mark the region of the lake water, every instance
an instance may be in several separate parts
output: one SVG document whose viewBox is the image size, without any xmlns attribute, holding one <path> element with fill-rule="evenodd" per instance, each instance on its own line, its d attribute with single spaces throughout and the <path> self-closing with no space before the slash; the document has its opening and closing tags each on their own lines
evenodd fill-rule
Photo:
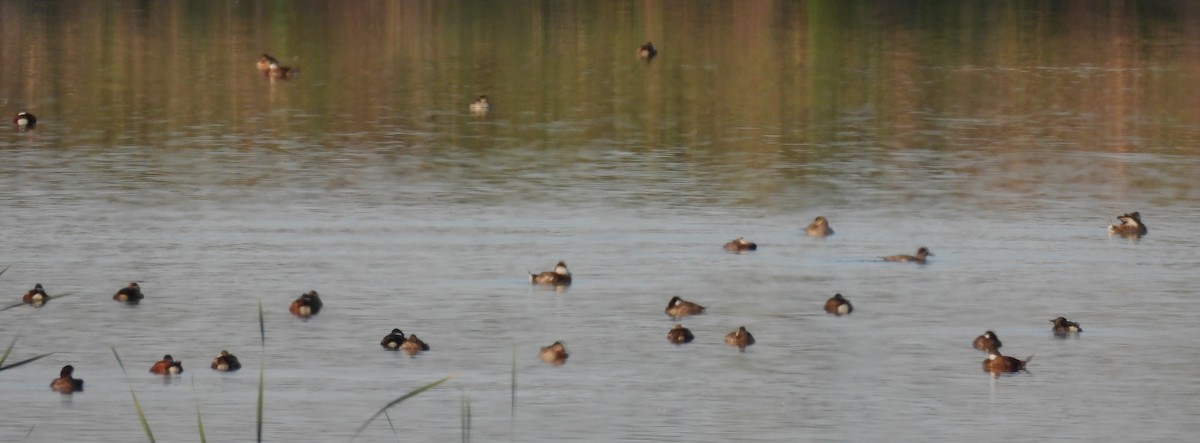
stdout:
<svg viewBox="0 0 1200 443">
<path fill-rule="evenodd" d="M 158 440 L 197 441 L 197 406 L 210 441 L 254 441 L 259 367 L 265 367 L 264 441 L 343 441 L 383 405 L 422 385 L 453 375 L 454 379 L 388 410 L 399 437 L 381 416 L 356 441 L 460 441 L 462 398 L 469 397 L 473 441 L 1183 441 L 1200 432 L 1200 301 L 1195 295 L 1200 243 L 1192 230 L 1200 214 L 1200 27 L 1200 8 L 1188 2 L 879 4 L 848 2 L 357 2 L 350 4 L 243 2 L 0 2 L 0 102 L 10 115 L 24 108 L 40 118 L 35 130 L 0 135 L 0 256 L 2 300 L 11 304 L 36 282 L 66 298 L 0 312 L 0 343 L 20 334 L 9 363 L 50 351 L 50 357 L 0 374 L 0 441 L 138 441 L 144 438 L 130 395 L 131 385 Z M 1008 355 L 1033 358 L 1027 372 L 992 378 L 970 340 L 989 329 L 997 332 Z M 697 336 L 691 345 L 670 345 L 664 306 L 674 294 L 709 307 L 707 314 L 682 320 Z M 377 342 L 394 327 L 420 336 L 433 350 L 414 357 L 383 351 Z M 548 270 L 560 259 L 569 264 L 575 283 L 563 292 L 530 287 L 526 273 Z M 1107 235 L 1105 225 L 1138 210 L 1151 233 L 1137 241 Z M 309 288 L 320 292 L 326 308 L 307 322 L 290 316 L 287 304 Z M 253 65 L 264 51 L 301 70 L 294 79 L 269 81 Z M 69 397 L 51 393 L 46 385 L 69 363 L 87 390 Z M 165 353 L 184 361 L 184 375 L 167 379 L 146 372 Z M 571 357 L 561 368 L 540 363 L 537 350 L 563 340 Z M 222 348 L 242 358 L 241 372 L 218 374 L 206 366 Z M 722 344 L 723 335 L 744 324 L 759 342 L 742 352 Z M 147 300 L 135 307 L 109 298 L 129 281 L 140 281 Z M 1047 320 L 1059 315 L 1082 323 L 1078 338 L 1056 339 Z M 926 265 L 882 262 L 879 256 L 912 253 L 922 245 L 936 253 Z M 849 317 L 828 317 L 820 306 L 837 291 L 855 304 Z M 835 236 L 812 240 L 802 230 L 817 215 L 829 217 Z M 754 253 L 725 253 L 721 244 L 740 236 L 760 244 Z M 493 99 L 490 113 L 473 116 L 466 105 L 481 93 Z M 633 54 L 648 39 L 661 51 L 649 64 Z M 258 302 L 265 310 L 266 347 L 259 345 Z M 115 346 L 129 372 L 125 379 L 110 348 Z M 511 396 L 515 352 L 516 408 Z"/>
</svg>

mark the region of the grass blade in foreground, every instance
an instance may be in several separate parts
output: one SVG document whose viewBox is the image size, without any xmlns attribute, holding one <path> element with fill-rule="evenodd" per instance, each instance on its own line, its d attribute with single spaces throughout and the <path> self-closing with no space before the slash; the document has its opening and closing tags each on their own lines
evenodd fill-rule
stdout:
<svg viewBox="0 0 1200 443">
<path fill-rule="evenodd" d="M 515 412 L 517 401 L 516 393 L 517 391 L 517 350 L 514 344 L 512 353 L 511 374 L 511 398 L 510 421 L 510 432 L 515 440 Z"/>
<path fill-rule="evenodd" d="M 194 374 L 191 379 L 191 382 L 193 390 L 193 395 L 195 399 L 196 412 L 198 428 L 199 435 L 201 443 L 206 443 L 205 433 L 202 421 L 200 407 L 198 399 L 196 395 L 196 391 L 194 381 Z"/>
<path fill-rule="evenodd" d="M 121 369 L 129 387 L 134 404 L 135 409 L 137 413 L 143 429 L 151 443 L 155 443 L 155 439 L 153 436 L 142 409 L 131 384 L 128 379 L 128 376 L 125 368 L 115 348 L 116 347 L 110 347 Z"/>
<path fill-rule="evenodd" d="M 394 424 L 390 418 L 390 415 L 385 411 L 384 410 L 384 415 L 388 422 L 389 426 L 391 429 L 394 435 L 397 439 L 397 441 L 401 441 L 399 438 L 398 434 L 394 426 Z"/>
<path fill-rule="evenodd" d="M 15 345 L 16 342 L 19 337 L 19 333 L 10 343 L 10 344 L 6 349 L 3 355 L 0 355 L 0 371 L 1 371 L 17 367 L 37 360 L 53 354 L 54 353 L 46 353 L 5 366 L 4 363 L 7 359 Z"/>
<path fill-rule="evenodd" d="M 260 341 L 262 349 L 262 353 L 260 361 L 260 370 L 258 386 L 257 415 L 256 424 L 257 432 L 257 442 L 262 443 L 264 392 L 265 356 L 265 323 L 261 298 L 258 303 L 260 330 Z"/>
<path fill-rule="evenodd" d="M 470 439 L 471 416 L 470 415 L 470 400 L 464 388 L 462 394 L 462 439 L 463 443 L 468 443 Z"/>
<path fill-rule="evenodd" d="M 410 392 L 387 404 L 362 424 L 350 439 L 352 441 L 376 418 L 383 413 L 389 408 L 423 392 L 447 381 L 454 377 L 452 376 L 448 376 L 444 378 L 421 387 Z"/>
</svg>

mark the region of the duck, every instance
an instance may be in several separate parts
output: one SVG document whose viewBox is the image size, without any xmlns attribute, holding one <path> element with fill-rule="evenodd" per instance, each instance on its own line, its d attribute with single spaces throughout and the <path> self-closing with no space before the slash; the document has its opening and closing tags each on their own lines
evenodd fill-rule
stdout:
<svg viewBox="0 0 1200 443">
<path fill-rule="evenodd" d="M 823 216 L 819 216 L 814 219 L 814 221 L 806 227 L 806 234 L 811 237 L 823 237 L 833 235 L 834 231 L 829 227 L 828 220 Z"/>
<path fill-rule="evenodd" d="M 1008 372 L 1017 372 L 1025 369 L 1026 364 L 1033 359 L 1032 355 L 1023 361 L 1016 358 L 1002 355 L 995 351 L 990 351 L 988 356 L 982 363 L 983 371 L 996 374 Z"/>
<path fill-rule="evenodd" d="M 163 359 L 157 362 L 150 368 L 149 372 L 156 374 L 167 375 L 175 375 L 183 373 L 182 361 L 177 361 L 173 359 L 171 355 L 167 355 L 164 355 Z"/>
<path fill-rule="evenodd" d="M 380 344 L 383 348 L 394 351 L 399 349 L 406 339 L 405 335 L 399 328 L 395 328 L 381 340 Z"/>
<path fill-rule="evenodd" d="M 648 61 L 656 56 L 658 51 L 654 48 L 653 43 L 648 41 L 644 45 L 640 46 L 636 54 L 639 59 L 647 60 Z"/>
<path fill-rule="evenodd" d="M 50 297 L 44 290 L 42 284 L 36 283 L 34 288 L 25 293 L 22 298 L 22 302 L 26 304 L 30 304 L 36 307 L 40 307 L 48 301 Z"/>
<path fill-rule="evenodd" d="M 988 330 L 983 334 L 974 339 L 973 344 L 974 349 L 975 349 L 990 353 L 998 351 L 1002 344 L 997 335 L 992 331 Z"/>
<path fill-rule="evenodd" d="M 839 316 L 846 315 L 852 312 L 853 308 L 850 302 L 839 293 L 838 293 L 826 301 L 824 308 L 825 312 Z"/>
<path fill-rule="evenodd" d="M 915 255 L 896 255 L 883 257 L 884 260 L 890 262 L 913 262 L 922 264 L 926 263 L 926 257 L 935 255 L 925 247 L 920 247 L 917 251 Z"/>
<path fill-rule="evenodd" d="M 120 302 L 137 303 L 145 297 L 141 291 L 138 282 L 131 282 L 125 287 L 120 289 L 114 294 L 113 299 Z"/>
<path fill-rule="evenodd" d="M 410 334 L 400 346 L 400 349 L 412 355 L 422 351 L 429 351 L 431 348 L 414 334 Z"/>
<path fill-rule="evenodd" d="M 1148 229 L 1141 221 L 1139 212 L 1135 211 L 1130 213 L 1123 214 L 1117 217 L 1122 223 L 1119 225 L 1110 225 L 1107 231 L 1111 234 L 1116 234 L 1125 237 L 1139 237 L 1148 233 Z"/>
<path fill-rule="evenodd" d="M 13 117 L 12 122 L 20 129 L 32 129 L 36 126 L 37 118 L 32 114 L 25 111 L 20 111 Z"/>
<path fill-rule="evenodd" d="M 479 113 L 485 113 L 489 111 L 490 107 L 487 95 L 481 95 L 469 105 L 470 112 Z"/>
<path fill-rule="evenodd" d="M 680 324 L 675 324 L 673 328 L 667 332 L 667 339 L 672 343 L 677 344 L 689 343 L 694 340 L 694 336 L 691 331 Z"/>
<path fill-rule="evenodd" d="M 294 300 L 289 309 L 292 314 L 299 317 L 306 318 L 317 315 L 323 306 L 318 294 L 315 290 L 311 290 Z"/>
<path fill-rule="evenodd" d="M 750 251 L 757 250 L 757 243 L 747 241 L 742 237 L 738 237 L 738 238 L 730 241 L 724 244 L 724 249 L 728 251 L 740 252 L 749 250 Z"/>
<path fill-rule="evenodd" d="M 1078 323 L 1069 321 L 1061 316 L 1049 321 L 1054 324 L 1051 330 L 1057 335 L 1062 335 L 1083 332 Z"/>
<path fill-rule="evenodd" d="M 732 346 L 736 346 L 742 348 L 755 344 L 755 339 L 747 330 L 743 325 L 736 330 L 726 335 L 724 339 L 725 343 Z"/>
<path fill-rule="evenodd" d="M 216 358 L 212 362 L 210 366 L 212 370 L 223 371 L 228 371 L 230 372 L 240 370 L 241 365 L 237 357 L 229 353 L 225 350 L 222 350 Z"/>
<path fill-rule="evenodd" d="M 537 274 L 530 273 L 529 279 L 532 284 L 560 286 L 566 286 L 571 284 L 572 280 L 571 275 L 564 261 L 559 261 L 556 265 L 553 271 L 548 271 Z"/>
<path fill-rule="evenodd" d="M 704 314 L 706 307 L 687 301 L 678 296 L 673 296 L 670 300 L 664 311 L 669 317 L 676 318 L 692 315 Z"/>
<path fill-rule="evenodd" d="M 268 54 L 263 53 L 257 61 L 256 66 L 259 71 L 269 71 L 272 64 L 278 64 L 278 60 Z"/>
<path fill-rule="evenodd" d="M 265 73 L 269 78 L 276 79 L 288 79 L 298 74 L 299 69 L 280 65 L 277 61 L 271 61 L 268 65 L 268 69 Z"/>
<path fill-rule="evenodd" d="M 539 354 L 540 359 L 544 362 L 553 364 L 554 365 L 562 365 L 568 357 L 565 347 L 561 341 L 557 341 L 550 345 L 541 348 Z"/>
<path fill-rule="evenodd" d="M 52 391 L 64 394 L 70 394 L 83 391 L 84 381 L 80 379 L 73 378 L 74 367 L 71 365 L 65 365 L 60 372 L 60 377 L 53 380 L 50 384 Z"/>
</svg>

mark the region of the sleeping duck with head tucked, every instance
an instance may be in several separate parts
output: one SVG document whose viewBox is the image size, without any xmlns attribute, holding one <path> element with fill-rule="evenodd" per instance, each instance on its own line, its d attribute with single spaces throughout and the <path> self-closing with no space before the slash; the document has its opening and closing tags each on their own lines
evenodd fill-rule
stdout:
<svg viewBox="0 0 1200 443">
<path fill-rule="evenodd" d="M 530 273 L 529 279 L 531 284 L 562 286 L 570 285 L 572 281 L 571 275 L 564 261 L 559 261 L 556 265 L 553 271 L 548 271 L 537 274 Z"/>
</svg>

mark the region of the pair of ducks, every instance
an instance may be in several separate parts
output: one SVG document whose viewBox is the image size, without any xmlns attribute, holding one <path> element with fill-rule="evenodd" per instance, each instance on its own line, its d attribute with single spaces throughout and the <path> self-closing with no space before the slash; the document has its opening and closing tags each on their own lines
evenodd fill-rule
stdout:
<svg viewBox="0 0 1200 443">
<path fill-rule="evenodd" d="M 427 351 L 431 348 L 414 334 L 406 336 L 400 329 L 396 328 L 382 339 L 380 345 L 384 348 L 391 351 L 403 350 L 410 355 L 414 355 L 419 352 L 423 351 Z"/>
<path fill-rule="evenodd" d="M 705 314 L 706 307 L 687 301 L 678 296 L 673 296 L 664 310 L 665 314 L 676 320 L 686 316 Z M 729 333 L 724 338 L 725 343 L 742 348 L 755 344 L 754 336 L 742 325 L 736 330 Z M 680 324 L 676 324 L 667 334 L 668 340 L 672 343 L 679 344 L 688 343 L 694 340 L 694 334 Z"/>
<path fill-rule="evenodd" d="M 155 362 L 150 369 L 149 372 L 162 375 L 175 375 L 183 373 L 182 360 L 176 360 L 169 354 L 163 356 L 162 360 Z M 225 350 L 221 350 L 218 355 L 210 364 L 210 369 L 225 372 L 230 372 L 239 370 L 242 366 L 237 357 Z"/>
<path fill-rule="evenodd" d="M 262 72 L 269 78 L 276 79 L 288 79 L 298 74 L 299 70 L 279 64 L 278 60 L 268 54 L 265 53 L 261 55 L 256 64 L 257 69 Z"/>
<path fill-rule="evenodd" d="M 24 111 L 20 111 L 13 117 L 12 122 L 19 130 L 33 129 L 36 125 L 37 119 L 34 115 Z"/>
<path fill-rule="evenodd" d="M 828 220 L 823 216 L 818 216 L 806 228 L 806 235 L 813 237 L 823 237 L 833 235 L 834 231 L 830 228 Z M 738 252 L 757 249 L 757 244 L 752 242 L 746 241 L 742 236 L 723 245 L 725 250 Z"/>
<path fill-rule="evenodd" d="M 1024 360 L 1002 355 L 999 351 L 1002 344 L 995 332 L 989 330 L 972 342 L 974 348 L 988 353 L 988 357 L 982 362 L 982 370 L 995 374 L 1010 372 L 1017 372 L 1025 369 L 1026 364 L 1033 359 L 1032 355 Z M 1049 321 L 1053 323 L 1052 332 L 1059 337 L 1083 332 L 1078 323 L 1069 321 L 1063 317 L 1059 317 Z"/>
</svg>

